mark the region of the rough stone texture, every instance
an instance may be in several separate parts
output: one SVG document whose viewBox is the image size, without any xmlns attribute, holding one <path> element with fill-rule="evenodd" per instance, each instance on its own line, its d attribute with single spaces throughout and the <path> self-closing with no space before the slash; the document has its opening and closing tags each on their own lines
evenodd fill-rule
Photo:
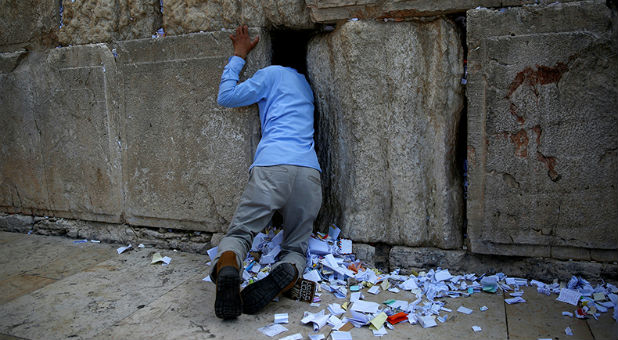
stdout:
<svg viewBox="0 0 618 340">
<path fill-rule="evenodd" d="M 4 0 L 0 2 L 0 52 L 15 51 L 25 47 L 31 50 L 36 48 L 53 46 L 56 40 L 56 33 L 59 23 L 59 1 L 55 0 Z"/>
<path fill-rule="evenodd" d="M 246 1 L 226 0 L 199 0 L 195 1 L 173 0 L 164 0 L 163 19 L 164 27 L 167 34 L 173 35 L 201 31 L 215 31 L 224 28 L 232 29 L 241 24 L 257 27 L 283 26 L 291 28 L 310 28 L 314 25 L 310 19 L 308 9 L 303 0 L 271 0 L 267 1 L 255 0 Z"/>
<path fill-rule="evenodd" d="M 119 222 L 122 205 L 120 169 L 120 151 L 116 143 L 118 124 L 118 107 L 113 98 L 117 96 L 113 84 L 117 82 L 115 64 L 112 54 L 104 44 L 50 50 L 43 52 L 27 52 L 0 55 L 1 70 L 10 72 L 0 74 L 0 123 L 4 130 L 0 137 L 0 209 L 6 212 L 45 215 L 52 213 L 56 216 L 113 222 Z"/>
<path fill-rule="evenodd" d="M 485 7 L 505 7 L 539 3 L 539 0 L 433 0 L 315 0 L 306 0 L 307 4 L 311 10 L 311 18 L 314 22 L 323 23 L 331 23 L 339 20 L 353 18 L 364 18 L 393 19 L 398 20 L 415 17 L 441 15 L 459 12 L 463 12 L 480 6 Z M 555 0 L 541 0 L 540 3 L 550 3 L 555 2 Z M 560 1 L 567 2 L 572 0 Z"/>
<path fill-rule="evenodd" d="M 468 206 L 470 248 L 475 253 L 589 259 L 589 248 L 601 250 L 595 257 L 617 260 L 618 234 L 616 227 L 618 223 L 618 114 L 618 62 L 615 32 L 611 32 L 612 15 L 603 0 L 508 9 L 504 12 L 489 10 L 472 10 L 468 12 L 469 79 L 468 84 L 468 155 L 470 188 Z"/>
<path fill-rule="evenodd" d="M 0 214 L 0 230 L 12 232 L 18 232 L 23 233 L 27 232 L 32 228 L 34 223 L 34 219 L 32 216 L 28 216 L 17 214 L 5 215 L 7 214 Z"/>
<path fill-rule="evenodd" d="M 439 19 L 426 23 L 384 23 L 369 21 L 354 21 L 345 23 L 333 33 L 313 38 L 308 47 L 308 67 L 319 113 L 318 152 L 323 169 L 324 203 L 321 216 L 325 223 L 335 223 L 343 228 L 343 236 L 359 242 L 379 242 L 398 245 L 428 245 L 444 248 L 461 247 L 462 197 L 455 166 L 456 133 L 463 102 L 460 80 L 463 72 L 462 50 L 456 30 L 450 22 Z"/>
<path fill-rule="evenodd" d="M 617 262 L 607 263 L 598 263 L 586 261 L 564 261 L 553 259 L 534 257 L 518 257 L 474 254 L 463 250 L 446 250 L 434 248 L 415 248 L 396 246 L 391 249 L 389 261 L 390 269 L 401 268 L 403 272 L 407 273 L 411 271 L 427 270 L 437 267 L 447 268 L 453 272 L 474 272 L 478 274 L 503 272 L 510 276 L 518 276 L 550 282 L 556 278 L 567 281 L 573 274 L 594 280 L 618 279 L 618 266 Z"/>
<path fill-rule="evenodd" d="M 233 53 L 227 32 L 215 32 L 160 39 L 148 39 L 122 42 L 117 45 L 119 68 L 123 75 L 125 134 L 123 145 L 125 160 L 123 167 L 126 191 L 126 220 L 129 224 L 179 229 L 200 230 L 214 232 L 225 231 L 248 178 L 248 169 L 259 139 L 259 125 L 257 106 L 234 109 L 225 109 L 216 103 L 221 74 L 228 58 Z M 270 64 L 270 47 L 268 35 L 262 31 L 260 45 L 251 53 L 243 78 L 253 75 L 258 68 Z M 252 37 L 258 31 L 251 31 Z"/>
<path fill-rule="evenodd" d="M 201 254 L 205 254 L 208 249 L 217 245 L 212 239 L 213 235 L 209 233 L 197 231 L 187 231 L 158 228 L 152 228 L 136 227 L 124 224 L 115 224 L 77 220 L 26 216 L 15 214 L 0 216 L 0 230 L 5 231 L 36 234 L 50 236 L 63 236 L 75 239 L 99 240 L 105 243 L 128 244 L 135 246 L 141 243 L 148 246 L 167 249 L 174 249 Z"/>
<path fill-rule="evenodd" d="M 376 248 L 372 246 L 367 244 L 353 243 L 352 250 L 357 259 L 359 259 L 365 263 L 370 267 L 376 266 L 375 265 Z"/>
<path fill-rule="evenodd" d="M 63 1 L 63 25 L 59 30 L 59 39 L 62 44 L 81 44 L 97 42 L 109 42 L 115 40 L 123 40 L 150 37 L 162 24 L 159 0 L 82 0 L 78 1 Z"/>
</svg>

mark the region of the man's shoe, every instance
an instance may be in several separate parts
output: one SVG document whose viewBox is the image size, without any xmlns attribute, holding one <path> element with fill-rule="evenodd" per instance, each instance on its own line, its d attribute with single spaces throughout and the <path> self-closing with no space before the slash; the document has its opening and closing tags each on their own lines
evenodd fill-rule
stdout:
<svg viewBox="0 0 618 340">
<path fill-rule="evenodd" d="M 215 313 L 217 317 L 224 319 L 233 319 L 239 316 L 242 311 L 242 304 L 240 294 L 240 277 L 235 253 L 228 251 L 222 254 L 216 266 L 215 276 L 216 278 L 216 290 Z"/>
<path fill-rule="evenodd" d="M 247 286 L 241 293 L 241 297 L 243 302 L 243 312 L 247 314 L 256 314 L 261 310 L 277 296 L 285 292 L 294 286 L 298 276 L 296 268 L 291 263 L 283 263 L 273 269 L 269 275 L 263 279 Z"/>
</svg>

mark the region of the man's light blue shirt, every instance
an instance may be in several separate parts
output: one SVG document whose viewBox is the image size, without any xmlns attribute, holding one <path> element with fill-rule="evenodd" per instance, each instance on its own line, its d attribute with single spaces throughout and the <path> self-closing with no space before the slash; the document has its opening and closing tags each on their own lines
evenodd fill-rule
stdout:
<svg viewBox="0 0 618 340">
<path fill-rule="evenodd" d="M 249 79 L 239 84 L 239 74 L 245 63 L 243 58 L 232 56 L 223 70 L 218 96 L 218 104 L 227 107 L 238 107 L 258 103 L 262 137 L 257 148 L 251 168 L 255 166 L 290 165 L 309 167 L 321 171 L 314 148 L 313 130 L 314 116 L 313 93 L 305 77 L 292 68 L 279 66 L 269 66 L 259 70 Z"/>
</svg>

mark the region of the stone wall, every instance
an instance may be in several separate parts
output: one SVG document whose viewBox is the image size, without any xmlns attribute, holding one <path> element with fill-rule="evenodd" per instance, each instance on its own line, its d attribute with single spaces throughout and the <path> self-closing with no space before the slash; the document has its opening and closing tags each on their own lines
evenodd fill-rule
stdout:
<svg viewBox="0 0 618 340">
<path fill-rule="evenodd" d="M 165 238 L 165 229 L 191 244 L 190 249 L 202 251 L 198 243 L 216 245 L 231 218 L 247 178 L 247 169 L 260 136 L 257 108 L 225 109 L 215 105 L 220 73 L 232 51 L 228 35 L 239 24 L 248 24 L 262 39 L 243 73 L 244 79 L 270 62 L 270 29 L 313 30 L 306 57 L 316 100 L 316 146 L 323 169 L 324 201 L 317 229 L 336 222 L 362 258 L 382 264 L 412 268 L 423 262 L 455 268 L 458 261 L 471 268 L 493 256 L 518 256 L 601 261 L 597 274 L 616 270 L 607 264 L 618 260 L 617 158 L 616 9 L 610 9 L 604 1 L 533 1 L 283 0 L 261 1 L 214 0 L 180 1 L 135 0 L 0 1 L 0 212 L 33 215 L 33 232 L 96 236 L 98 227 L 109 241 L 124 241 L 142 237 Z M 463 163 L 455 154 L 467 141 L 469 170 L 469 201 L 463 201 Z M 467 47 L 450 15 L 462 15 L 467 11 Z M 47 222 L 39 216 L 72 219 L 69 224 Z M 465 58 L 468 62 L 468 85 L 460 84 Z M 11 214 L 0 227 L 11 230 Z M 204 232 L 200 237 L 185 237 L 192 231 Z M 467 131 L 459 129 L 467 116 Z"/>
<path fill-rule="evenodd" d="M 255 106 L 241 109 L 224 109 L 215 104 L 220 76 L 228 57 L 232 52 L 227 32 L 214 32 L 159 39 L 123 41 L 113 45 L 97 44 L 29 52 L 6 53 L 1 56 L 0 92 L 2 125 L 0 161 L 1 181 L 0 206 L 4 212 L 54 216 L 115 223 L 127 222 L 136 225 L 217 232 L 225 230 L 241 193 L 259 136 L 259 123 Z M 251 74 L 268 63 L 270 55 L 268 34 L 253 29 L 252 34 L 262 33 L 263 43 L 253 54 L 244 74 Z"/>
<path fill-rule="evenodd" d="M 468 211 L 471 250 L 476 253 L 605 260 L 618 259 L 618 156 L 618 59 L 611 12 L 604 2 L 589 1 L 538 7 L 515 8 L 501 11 L 482 9 L 468 11 L 469 76 L 468 97 L 468 156 L 470 172 L 470 196 Z"/>
<path fill-rule="evenodd" d="M 427 23 L 404 22 L 398 23 L 383 23 L 372 21 L 351 21 L 340 26 L 335 32 L 317 37 L 310 42 L 308 55 L 309 77 L 314 88 L 319 114 L 319 131 L 318 144 L 324 169 L 325 189 L 324 218 L 345 227 L 343 236 L 362 242 L 377 242 L 413 246 L 429 245 L 445 248 L 457 248 L 462 246 L 462 186 L 456 174 L 455 156 L 456 134 L 463 103 L 462 87 L 460 81 L 463 71 L 462 47 L 453 23 L 438 19 Z"/>
</svg>

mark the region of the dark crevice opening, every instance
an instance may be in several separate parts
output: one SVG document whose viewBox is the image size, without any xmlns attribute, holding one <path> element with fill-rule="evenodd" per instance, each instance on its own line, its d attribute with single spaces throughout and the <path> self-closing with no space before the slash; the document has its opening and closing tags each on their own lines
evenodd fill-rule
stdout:
<svg viewBox="0 0 618 340">
<path fill-rule="evenodd" d="M 462 231 L 463 245 L 468 246 L 469 241 L 467 233 L 467 224 L 468 226 L 467 213 L 468 183 L 467 143 L 467 135 L 468 131 L 467 120 L 467 110 L 468 106 L 466 93 L 467 75 L 467 59 L 468 53 L 467 42 L 466 19 L 466 12 L 462 13 L 457 13 L 447 16 L 455 25 L 461 41 L 463 52 L 463 71 L 462 78 L 463 94 L 464 100 L 459 122 L 456 140 L 455 151 L 456 172 L 455 173 L 459 180 L 456 182 L 461 183 L 463 196 L 462 219 L 462 224 L 461 229 Z"/>
</svg>

